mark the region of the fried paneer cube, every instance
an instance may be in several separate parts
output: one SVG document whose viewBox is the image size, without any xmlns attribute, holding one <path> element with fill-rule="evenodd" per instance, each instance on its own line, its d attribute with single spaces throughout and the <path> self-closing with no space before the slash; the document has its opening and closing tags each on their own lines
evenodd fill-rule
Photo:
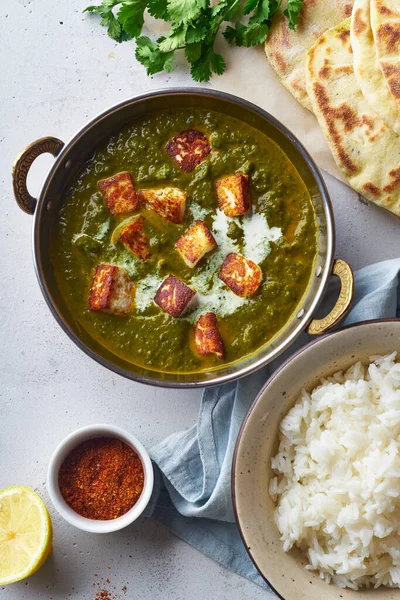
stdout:
<svg viewBox="0 0 400 600">
<path fill-rule="evenodd" d="M 224 212 L 226 216 L 231 217 L 239 216 L 244 214 L 250 210 L 251 205 L 249 177 L 247 174 L 237 173 L 236 174 L 224 177 L 216 182 L 216 186 L 219 208 Z"/>
<path fill-rule="evenodd" d="M 205 222 L 201 220 L 197 220 L 190 226 L 176 242 L 175 247 L 186 264 L 191 268 L 193 268 L 203 256 L 217 247 L 218 245 Z"/>
<path fill-rule="evenodd" d="M 119 241 L 142 261 L 148 260 L 151 256 L 149 244 L 149 239 L 145 230 L 145 218 L 141 215 L 137 217 L 122 229 L 120 234 Z"/>
<path fill-rule="evenodd" d="M 218 277 L 237 295 L 243 297 L 250 296 L 256 292 L 262 280 L 262 272 L 260 268 L 257 264 L 241 255 L 233 253 L 230 253 L 225 259 L 219 272 Z"/>
<path fill-rule="evenodd" d="M 134 303 L 133 299 L 134 285 L 126 270 L 118 266 L 107 264 L 101 264 L 97 266 L 90 291 L 89 302 L 89 309 L 92 311 L 101 311 L 116 315 L 124 316 L 128 316 L 132 313 Z"/>
<path fill-rule="evenodd" d="M 164 218 L 176 224 L 181 224 L 185 213 L 186 203 L 186 193 L 182 190 L 178 188 L 169 186 L 162 188 L 151 188 L 140 190 L 138 193 L 138 197 L 140 202 Z"/>
<path fill-rule="evenodd" d="M 216 355 L 219 359 L 223 359 L 225 352 L 224 344 L 218 328 L 216 315 L 212 312 L 209 312 L 202 315 L 195 324 L 195 330 L 194 337 L 196 350 L 201 355 L 207 355 L 212 354 Z"/>
<path fill-rule="evenodd" d="M 139 203 L 132 178 L 129 172 L 121 172 L 111 177 L 98 182 L 98 186 L 107 207 L 110 213 L 115 216 L 131 213 L 139 209 Z"/>
<path fill-rule="evenodd" d="M 173 275 L 169 275 L 163 282 L 159 288 L 154 298 L 154 302 L 165 312 L 174 317 L 178 317 L 183 313 L 197 293 L 179 279 Z"/>
<path fill-rule="evenodd" d="M 189 173 L 190 172 L 207 157 L 211 150 L 209 142 L 206 136 L 199 131 L 190 129 L 181 132 L 169 142 L 165 147 L 166 151 L 182 170 Z"/>
</svg>

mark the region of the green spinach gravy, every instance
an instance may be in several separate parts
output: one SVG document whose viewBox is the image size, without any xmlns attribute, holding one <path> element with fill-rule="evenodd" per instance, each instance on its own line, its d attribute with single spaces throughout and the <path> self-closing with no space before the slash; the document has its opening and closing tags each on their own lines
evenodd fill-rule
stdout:
<svg viewBox="0 0 400 600">
<path fill-rule="evenodd" d="M 111 352 L 130 362 L 159 372 L 186 373 L 214 369 L 239 360 L 269 343 L 295 314 L 308 288 L 317 252 L 318 236 L 314 209 L 306 187 L 289 159 L 272 140 L 246 124 L 220 113 L 195 109 L 186 109 L 160 113 L 130 124 L 103 144 L 86 164 L 68 192 L 60 212 L 52 254 L 52 260 L 59 286 L 69 308 L 81 327 Z M 139 212 L 145 217 L 152 255 L 148 261 L 142 262 L 118 241 L 118 232 L 128 216 L 113 217 L 107 209 L 98 188 L 98 181 L 122 171 L 130 171 L 137 190 L 152 187 L 175 186 L 187 192 L 187 202 L 183 224 L 177 225 L 142 207 Z M 95 269 L 101 262 L 124 267 L 135 284 L 135 309 L 130 317 L 121 317 L 88 310 L 88 298 Z M 259 264 L 264 278 L 254 296 L 243 298 L 235 295 L 218 277 L 218 270 L 229 252 L 242 254 Z M 250 178 L 252 214 L 228 219 L 218 208 L 215 183 L 217 179 L 236 172 L 247 173 Z M 190 173 L 181 170 L 165 150 L 166 143 L 179 133 L 189 128 L 199 130 L 207 136 L 211 146 L 210 155 Z M 174 319 L 152 302 L 157 289 L 168 274 L 173 274 L 199 293 L 200 303 L 192 313 Z M 186 265 L 174 247 L 176 241 L 195 219 L 204 219 L 218 243 L 218 249 L 203 258 L 192 270 Z M 194 323 L 201 313 L 215 311 L 225 347 L 225 356 L 222 361 L 214 356 L 199 356 L 194 346 Z"/>
</svg>

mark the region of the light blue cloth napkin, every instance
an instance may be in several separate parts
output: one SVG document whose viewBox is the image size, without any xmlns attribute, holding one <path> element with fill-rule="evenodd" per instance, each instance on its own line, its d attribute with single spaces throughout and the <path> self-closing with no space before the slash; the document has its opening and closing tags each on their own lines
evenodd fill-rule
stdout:
<svg viewBox="0 0 400 600">
<path fill-rule="evenodd" d="M 187 431 L 175 433 L 154 447 L 150 453 L 158 468 L 158 491 L 153 508 L 152 517 L 194 547 L 235 572 L 268 589 L 267 585 L 258 573 L 248 556 L 235 524 L 231 495 L 231 467 L 236 438 L 245 415 L 256 395 L 274 369 L 293 352 L 310 339 L 304 333 L 285 354 L 267 367 L 239 381 L 205 390 L 201 401 L 198 423 Z M 346 325 L 363 320 L 400 316 L 400 258 L 363 268 L 355 274 L 355 298 L 353 307 L 345 321 Z M 326 305 L 337 290 L 337 285 L 332 283 L 323 304 L 320 314 L 327 314 Z"/>
</svg>

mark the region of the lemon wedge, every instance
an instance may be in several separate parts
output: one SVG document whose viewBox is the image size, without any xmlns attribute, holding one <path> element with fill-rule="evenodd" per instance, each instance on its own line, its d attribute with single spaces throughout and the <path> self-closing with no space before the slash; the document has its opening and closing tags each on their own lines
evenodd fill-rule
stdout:
<svg viewBox="0 0 400 600">
<path fill-rule="evenodd" d="M 50 516 L 45 505 L 38 495 L 31 489 L 25 486 L 13 486 L 0 491 L 0 585 L 10 584 L 25 578 L 35 573 L 46 560 L 52 549 L 52 528 Z"/>
</svg>

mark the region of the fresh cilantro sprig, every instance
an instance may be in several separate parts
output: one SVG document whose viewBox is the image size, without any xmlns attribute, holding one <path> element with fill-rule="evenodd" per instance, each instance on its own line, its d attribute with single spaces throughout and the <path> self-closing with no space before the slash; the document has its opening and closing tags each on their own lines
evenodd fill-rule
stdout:
<svg viewBox="0 0 400 600">
<path fill-rule="evenodd" d="M 289 0 L 286 8 L 284 11 L 284 15 L 288 18 L 289 24 L 289 28 L 294 31 L 299 21 L 301 11 L 303 2 L 303 0 Z"/>
<path fill-rule="evenodd" d="M 235 27 L 228 26 L 223 34 L 226 40 L 230 43 L 234 43 L 239 46 L 245 46 L 247 47 L 257 45 L 265 41 L 268 34 L 274 17 L 281 3 L 275 0 L 247 0 L 243 8 L 243 15 L 251 15 L 246 26 L 239 19 L 236 23 Z"/>
<path fill-rule="evenodd" d="M 190 65 L 192 78 L 200 83 L 209 81 L 213 73 L 220 75 L 226 70 L 225 58 L 215 51 L 215 41 L 224 22 L 235 23 L 226 27 L 222 34 L 229 43 L 247 47 L 261 44 L 267 37 L 273 20 L 283 0 L 236 0 L 219 0 L 217 4 L 211 5 L 210 0 L 102 0 L 101 4 L 87 7 L 84 12 L 98 13 L 101 18 L 100 24 L 106 27 L 109 36 L 117 42 L 136 39 L 135 57 L 146 69 L 148 76 L 163 71 L 171 72 L 173 67 L 173 54 L 181 49 Z M 151 16 L 171 24 L 167 35 L 154 41 L 142 34 L 146 9 Z M 289 27 L 294 30 L 298 23 L 303 0 L 288 0 L 284 13 L 288 20 Z"/>
</svg>

